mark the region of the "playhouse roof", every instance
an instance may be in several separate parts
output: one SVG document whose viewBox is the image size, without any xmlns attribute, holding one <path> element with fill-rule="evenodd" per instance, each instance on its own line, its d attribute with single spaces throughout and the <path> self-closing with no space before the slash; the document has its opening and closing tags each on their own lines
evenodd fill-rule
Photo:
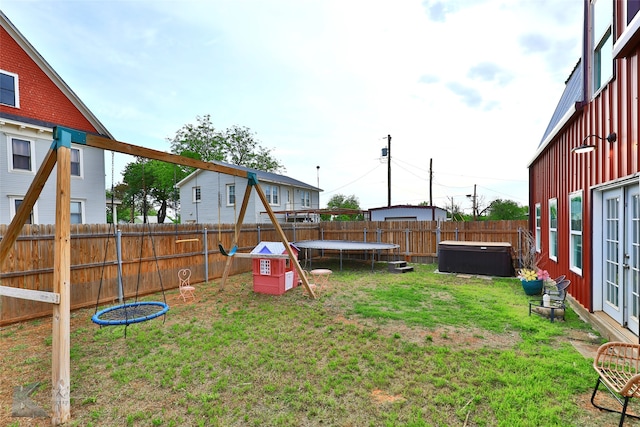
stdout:
<svg viewBox="0 0 640 427">
<path fill-rule="evenodd" d="M 260 242 L 251 252 L 251 254 L 281 254 L 285 253 L 285 245 L 281 242 Z M 294 244 L 290 246 L 297 250 Z"/>
</svg>

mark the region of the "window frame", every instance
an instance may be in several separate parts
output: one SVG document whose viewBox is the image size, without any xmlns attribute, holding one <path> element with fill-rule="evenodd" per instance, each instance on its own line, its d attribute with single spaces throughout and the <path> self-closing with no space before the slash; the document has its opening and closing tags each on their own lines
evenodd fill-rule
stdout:
<svg viewBox="0 0 640 427">
<path fill-rule="evenodd" d="M 84 176 L 83 169 L 83 150 L 80 148 L 71 147 L 71 176 L 74 177 L 79 178 L 83 178 Z M 74 166 L 73 157 L 73 152 L 78 152 L 78 174 L 74 174 L 73 171 L 73 164 Z"/>
<path fill-rule="evenodd" d="M 570 270 L 578 274 L 582 275 L 583 258 L 584 258 L 582 241 L 583 243 L 583 234 L 584 202 L 583 194 L 582 190 L 569 194 L 569 266 Z M 580 203 L 579 222 L 580 226 L 579 230 L 574 228 L 575 223 L 574 218 L 574 200 L 578 198 L 580 199 Z M 575 256 L 575 249 L 576 239 L 579 239 L 580 253 L 579 265 L 577 265 L 578 261 Z"/>
<path fill-rule="evenodd" d="M 591 36 L 592 84 L 592 90 L 594 95 L 598 94 L 607 84 L 613 78 L 614 72 L 613 12 L 613 0 L 591 0 L 591 24 L 592 32 Z M 605 73 L 610 69 L 610 74 L 603 76 L 603 64 L 606 64 Z"/>
<path fill-rule="evenodd" d="M 268 202 L 270 206 L 280 206 L 280 186 L 268 184 L 263 186 L 264 192 Z"/>
<path fill-rule="evenodd" d="M 35 146 L 35 141 L 21 137 L 15 136 L 9 136 L 7 139 L 8 167 L 9 172 L 16 173 L 35 174 L 36 167 Z M 16 168 L 14 160 L 14 153 L 13 144 L 14 140 L 25 142 L 29 143 L 29 169 Z"/>
<path fill-rule="evenodd" d="M 0 73 L 13 78 L 13 84 L 14 104 L 8 104 L 2 102 L 2 97 L 0 94 L 0 105 L 8 106 L 14 108 L 20 108 L 19 83 L 19 78 L 18 74 L 14 73 L 1 69 L 0 68 Z M 0 87 L 0 91 L 2 90 Z"/>
<path fill-rule="evenodd" d="M 311 192 L 307 190 L 302 190 L 300 191 L 301 195 L 301 207 L 304 208 L 310 208 L 311 206 Z"/>
<path fill-rule="evenodd" d="M 541 203 L 536 203 L 534 208 L 535 222 L 535 249 L 537 253 L 541 253 L 542 244 L 541 246 L 542 226 L 542 208 Z"/>
<path fill-rule="evenodd" d="M 17 212 L 16 202 L 23 203 L 25 196 L 20 196 L 10 195 L 8 196 L 9 202 L 9 208 L 10 220 L 13 220 Z M 30 215 L 31 225 L 38 224 L 37 206 L 38 202 L 36 201 L 33 207 Z M 24 224 L 29 224 L 28 222 Z"/>
<path fill-rule="evenodd" d="M 201 186 L 192 186 L 192 203 L 200 203 L 202 199 L 202 197 Z"/>
<path fill-rule="evenodd" d="M 237 202 L 236 185 L 234 184 L 227 184 L 226 187 L 226 206 L 231 207 L 235 206 L 236 200 Z"/>
<path fill-rule="evenodd" d="M 73 224 L 85 224 L 86 220 L 85 209 L 85 205 L 84 200 L 75 199 L 71 199 L 70 204 L 70 223 Z M 75 203 L 76 204 L 80 207 L 79 212 L 73 212 L 72 207 Z M 80 215 L 80 222 L 74 221 L 73 219 L 74 215 Z"/>
<path fill-rule="evenodd" d="M 557 262 L 558 256 L 558 219 L 557 198 L 549 199 L 548 213 L 549 225 L 549 259 Z M 553 212 L 555 209 L 555 219 L 553 216 Z"/>
</svg>

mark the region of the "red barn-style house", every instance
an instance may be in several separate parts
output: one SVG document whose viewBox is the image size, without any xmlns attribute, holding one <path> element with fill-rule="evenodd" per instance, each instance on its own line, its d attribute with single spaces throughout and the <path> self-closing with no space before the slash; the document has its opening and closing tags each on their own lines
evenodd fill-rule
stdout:
<svg viewBox="0 0 640 427">
<path fill-rule="evenodd" d="M 571 280 L 570 299 L 577 311 L 588 317 L 604 333 L 619 333 L 627 339 L 636 340 L 639 333 L 640 287 L 640 194 L 639 113 L 640 0 L 584 0 L 583 54 L 566 82 L 566 87 L 533 159 L 529 164 L 530 184 L 530 229 L 534 235 L 542 266 L 553 276 L 564 274 Z"/>
</svg>

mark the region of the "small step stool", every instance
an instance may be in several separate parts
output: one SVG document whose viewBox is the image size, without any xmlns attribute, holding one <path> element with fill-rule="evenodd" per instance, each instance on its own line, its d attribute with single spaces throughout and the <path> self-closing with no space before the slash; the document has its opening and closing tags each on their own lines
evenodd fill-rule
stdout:
<svg viewBox="0 0 640 427">
<path fill-rule="evenodd" d="M 414 271 L 414 269 L 412 266 L 408 266 L 406 261 L 390 261 L 392 262 L 388 262 L 388 271 L 392 273 L 398 274 L 403 273 Z"/>
</svg>

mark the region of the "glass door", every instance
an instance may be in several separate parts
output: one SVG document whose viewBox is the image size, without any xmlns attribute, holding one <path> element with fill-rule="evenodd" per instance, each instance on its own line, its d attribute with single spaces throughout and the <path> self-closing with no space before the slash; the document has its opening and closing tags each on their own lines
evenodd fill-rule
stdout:
<svg viewBox="0 0 640 427">
<path fill-rule="evenodd" d="M 625 284 L 624 289 L 627 301 L 626 300 L 625 320 L 628 329 L 638 336 L 639 332 L 639 325 L 638 321 L 639 317 L 640 295 L 640 193 L 638 186 L 628 187 L 626 198 L 626 216 L 625 220 L 626 224 L 626 240 L 623 267 Z"/>
<path fill-rule="evenodd" d="M 621 219 L 623 216 L 622 189 L 617 189 L 603 193 L 603 252 L 604 258 L 602 287 L 603 307 L 604 312 L 623 325 L 623 290 L 621 286 L 623 260 L 622 251 L 623 245 L 620 239 L 624 234 L 620 231 L 622 224 Z"/>
</svg>

